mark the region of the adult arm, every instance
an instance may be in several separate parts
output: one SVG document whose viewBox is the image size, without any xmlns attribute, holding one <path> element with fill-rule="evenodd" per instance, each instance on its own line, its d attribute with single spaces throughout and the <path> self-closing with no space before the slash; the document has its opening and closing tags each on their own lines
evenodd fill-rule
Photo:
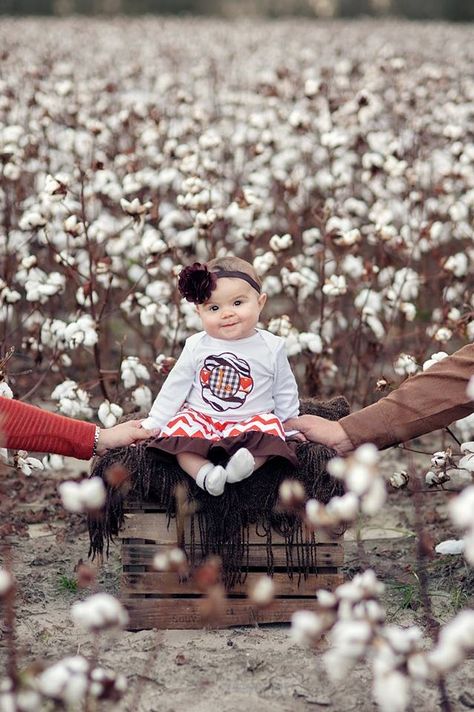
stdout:
<svg viewBox="0 0 474 712">
<path fill-rule="evenodd" d="M 28 450 L 74 456 L 79 459 L 89 459 L 92 454 L 96 429 L 96 425 L 49 412 L 28 404 L 12 399 L 0 397 L 0 429 L 2 445 L 7 448 Z"/>
<path fill-rule="evenodd" d="M 139 421 L 128 421 L 107 429 L 99 429 L 95 425 L 47 411 L 31 405 L 12 399 L 0 397 L 0 444 L 6 448 L 27 450 L 64 455 L 86 460 L 92 458 L 96 433 L 98 431 L 97 453 L 99 454 L 110 448 L 129 445 L 137 441 L 150 437 L 153 433 L 143 429 Z"/>
<path fill-rule="evenodd" d="M 315 416 L 306 415 L 291 421 L 285 426 L 297 428 L 309 439 L 333 447 L 340 454 L 346 454 L 365 442 L 372 442 L 382 449 L 389 447 L 443 427 L 474 412 L 474 403 L 467 395 L 467 385 L 470 378 L 474 373 L 474 343 L 463 348 L 424 371 L 408 379 L 397 389 L 374 404 L 366 407 L 343 418 L 337 422 L 331 422 Z"/>
<path fill-rule="evenodd" d="M 153 404 L 148 416 L 142 423 L 142 427 L 152 429 L 163 428 L 170 419 L 178 412 L 185 401 L 191 389 L 195 373 L 195 369 L 192 346 L 190 344 L 190 339 L 188 339 L 179 358 L 164 383 Z"/>
<path fill-rule="evenodd" d="M 347 434 L 354 448 L 365 442 L 372 442 L 382 449 L 386 448 L 447 426 L 454 421 L 465 417 L 474 411 L 474 402 L 467 396 L 467 385 L 470 378 L 474 373 L 474 343 L 463 348 L 424 371 L 408 379 L 398 388 L 376 403 L 341 419 L 339 423 Z"/>
</svg>

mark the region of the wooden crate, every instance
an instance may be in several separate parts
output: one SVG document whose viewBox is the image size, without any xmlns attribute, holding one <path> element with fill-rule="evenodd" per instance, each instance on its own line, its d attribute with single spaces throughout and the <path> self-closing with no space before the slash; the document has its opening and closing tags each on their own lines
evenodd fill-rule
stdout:
<svg viewBox="0 0 474 712">
<path fill-rule="evenodd" d="M 130 618 L 128 630 L 155 629 L 182 629 L 203 628 L 206 624 L 202 617 L 203 595 L 191 575 L 184 581 L 174 572 L 157 572 L 151 567 L 155 553 L 162 553 L 177 546 L 178 542 L 175 519 L 168 529 L 166 512 L 149 502 L 142 505 L 132 504 L 127 513 L 125 527 L 121 530 L 123 571 L 121 581 L 121 598 L 128 610 Z M 315 564 L 306 578 L 295 573 L 293 577 L 288 576 L 284 538 L 276 533 L 272 533 L 272 547 L 276 596 L 272 603 L 264 609 L 255 606 L 247 596 L 249 590 L 266 571 L 267 558 L 266 539 L 255 531 L 250 532 L 248 570 L 245 582 L 237 584 L 227 591 L 227 597 L 217 619 L 212 620 L 211 627 L 227 627 L 252 624 L 289 622 L 296 609 L 316 610 L 315 591 L 320 588 L 332 590 L 343 581 L 339 568 L 343 562 L 343 537 L 332 537 L 325 533 L 308 534 L 308 550 L 316 551 Z M 185 539 L 189 543 L 189 519 L 186 524 Z"/>
</svg>

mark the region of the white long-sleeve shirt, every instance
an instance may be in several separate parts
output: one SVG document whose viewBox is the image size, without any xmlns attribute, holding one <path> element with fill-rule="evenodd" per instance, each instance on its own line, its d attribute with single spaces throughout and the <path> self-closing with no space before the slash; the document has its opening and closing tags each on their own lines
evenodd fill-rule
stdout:
<svg viewBox="0 0 474 712">
<path fill-rule="evenodd" d="M 148 417 L 142 423 L 144 428 L 162 428 L 180 411 L 184 404 L 219 421 L 240 421 L 264 412 L 273 412 L 282 421 L 297 416 L 299 412 L 299 402 L 297 385 L 289 364 L 283 339 L 265 330 L 256 330 L 255 334 L 243 339 L 232 341 L 213 338 L 203 331 L 188 338 L 181 355 L 167 378 L 153 404 Z"/>
</svg>

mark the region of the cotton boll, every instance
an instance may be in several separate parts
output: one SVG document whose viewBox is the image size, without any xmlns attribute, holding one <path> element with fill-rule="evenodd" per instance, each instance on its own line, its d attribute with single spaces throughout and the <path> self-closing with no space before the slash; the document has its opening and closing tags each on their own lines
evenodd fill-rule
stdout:
<svg viewBox="0 0 474 712">
<path fill-rule="evenodd" d="M 63 702 L 68 705 L 75 706 L 82 703 L 85 697 L 88 686 L 88 681 L 87 677 L 89 668 L 88 662 L 80 656 L 68 657 L 57 663 L 51 666 L 41 673 L 38 678 L 38 686 L 40 691 L 45 697 Z"/>
<path fill-rule="evenodd" d="M 355 519 L 359 511 L 359 498 L 352 492 L 348 492 L 340 497 L 332 497 L 326 508 L 328 513 L 337 519 L 343 522 L 350 522 Z"/>
<path fill-rule="evenodd" d="M 106 400 L 99 406 L 98 413 L 98 417 L 100 421 L 104 426 L 106 428 L 116 425 L 117 421 L 123 414 L 123 409 L 115 403 L 111 403 Z"/>
<path fill-rule="evenodd" d="M 322 353 L 323 347 L 323 343 L 321 338 L 318 334 L 303 332 L 299 334 L 299 340 L 302 346 L 309 351 L 313 353 Z"/>
<path fill-rule="evenodd" d="M 401 672 L 396 670 L 392 670 L 381 674 L 377 674 L 375 664 L 374 669 L 373 696 L 382 712 L 405 712 L 410 704 L 411 698 L 410 684 L 407 676 Z"/>
<path fill-rule="evenodd" d="M 435 546 L 435 551 L 438 553 L 444 555 L 458 555 L 464 552 L 465 545 L 464 540 L 457 540 L 451 539 L 442 542 Z"/>
<path fill-rule="evenodd" d="M 159 571 L 169 571 L 171 567 L 170 564 L 169 557 L 167 553 L 159 553 L 154 555 L 153 562 L 153 568 Z"/>
<path fill-rule="evenodd" d="M 137 384 L 137 379 L 149 380 L 150 376 L 148 370 L 139 361 L 138 357 L 129 356 L 121 362 L 121 377 L 124 384 L 125 388 L 131 388 Z"/>
<path fill-rule="evenodd" d="M 100 509 L 105 504 L 106 496 L 106 490 L 103 481 L 100 477 L 91 477 L 91 478 L 84 480 L 79 484 L 81 500 L 83 504 L 83 509 L 86 511 L 94 511 Z"/>
<path fill-rule="evenodd" d="M 437 647 L 435 648 L 427 654 L 427 663 L 438 675 L 443 676 L 451 671 L 459 665 L 463 660 L 463 654 L 459 646 L 452 644 L 441 644 L 441 640 Z"/>
<path fill-rule="evenodd" d="M 438 363 L 448 356 L 447 352 L 442 351 L 440 352 L 435 353 L 425 362 L 424 362 L 422 367 L 424 371 L 431 367 L 432 366 Z"/>
<path fill-rule="evenodd" d="M 317 243 L 322 241 L 322 236 L 321 232 L 318 228 L 314 227 L 306 230 L 302 233 L 302 240 L 304 245 L 311 246 Z"/>
<path fill-rule="evenodd" d="M 390 477 L 389 481 L 392 487 L 397 488 L 402 488 L 406 486 L 409 480 L 408 474 L 404 471 L 396 472 Z"/>
<path fill-rule="evenodd" d="M 322 287 L 323 293 L 329 296 L 337 296 L 345 294 L 347 291 L 347 286 L 346 281 L 344 275 L 340 275 L 338 276 L 333 274 L 325 283 Z"/>
<path fill-rule="evenodd" d="M 407 662 L 407 667 L 408 673 L 412 679 L 424 681 L 432 678 L 432 671 L 428 663 L 426 654 L 422 653 L 418 653 L 409 656 Z"/>
<path fill-rule="evenodd" d="M 90 631 L 95 631 L 118 627 L 122 627 L 128 623 L 128 615 L 125 609 L 117 599 L 109 594 L 105 593 L 97 593 L 82 601 L 74 603 L 71 608 L 71 617 L 74 623 L 85 628 Z"/>
<path fill-rule="evenodd" d="M 13 397 L 13 393 L 12 391 L 6 382 L 6 381 L 2 380 L 1 382 L 0 380 L 0 396 L 6 398 L 12 399 Z"/>
<path fill-rule="evenodd" d="M 131 395 L 133 402 L 142 410 L 147 411 L 151 408 L 152 402 L 152 395 L 151 391 L 149 387 L 144 385 L 140 386 L 133 391 Z"/>
<path fill-rule="evenodd" d="M 367 443 L 358 447 L 354 453 L 354 458 L 360 463 L 368 466 L 372 466 L 378 463 L 380 456 L 378 450 L 375 445 L 371 443 Z"/>
<path fill-rule="evenodd" d="M 323 516 L 324 509 L 320 502 L 314 499 L 311 499 L 306 502 L 305 508 L 306 518 L 309 523 L 315 526 L 319 525 Z"/>
<path fill-rule="evenodd" d="M 78 491 L 76 483 L 72 482 L 65 482 L 60 484 L 58 488 L 61 498 L 63 506 L 70 512 L 78 513 L 82 511 L 82 503 L 78 495 Z"/>
<path fill-rule="evenodd" d="M 304 645 L 309 645 L 317 641 L 320 637 L 324 629 L 321 617 L 310 611 L 301 610 L 294 613 L 291 620 L 291 636 L 295 642 Z"/>
<path fill-rule="evenodd" d="M 62 455 L 51 454 L 43 457 L 42 462 L 45 469 L 46 470 L 60 471 L 60 470 L 64 469 L 64 459 Z"/>
<path fill-rule="evenodd" d="M 317 599 L 320 606 L 326 608 L 335 608 L 337 604 L 337 598 L 335 594 L 331 592 L 321 589 L 316 592 Z"/>
<path fill-rule="evenodd" d="M 469 380 L 467 388 L 467 394 L 470 399 L 474 401 L 474 376 L 472 376 Z"/>
<path fill-rule="evenodd" d="M 364 513 L 370 515 L 375 515 L 383 506 L 387 497 L 385 485 L 382 479 L 376 479 L 371 485 L 369 490 L 362 498 L 361 508 Z"/>
<path fill-rule="evenodd" d="M 443 467 L 447 463 L 449 455 L 446 451 L 437 451 L 439 452 L 435 452 L 431 458 L 431 464 L 436 467 Z"/>
<path fill-rule="evenodd" d="M 281 236 L 277 235 L 273 235 L 269 242 L 270 248 L 275 252 L 279 252 L 287 250 L 293 243 L 293 237 L 289 234 L 285 234 Z"/>
<path fill-rule="evenodd" d="M 283 505 L 290 507 L 297 506 L 303 503 L 306 498 L 306 493 L 302 484 L 297 480 L 292 480 L 286 479 L 280 484 L 279 491 L 279 497 Z"/>
<path fill-rule="evenodd" d="M 474 527 L 474 485 L 471 485 L 462 491 L 462 492 L 449 502 L 449 514 L 454 524 L 461 529 L 468 529 Z"/>
<path fill-rule="evenodd" d="M 42 462 L 36 458 L 29 456 L 27 452 L 19 450 L 14 458 L 15 466 L 18 468 L 27 476 L 28 476 L 32 473 L 33 469 L 44 470 L 44 466 Z"/>
<path fill-rule="evenodd" d="M 329 635 L 331 644 L 334 646 L 333 651 L 334 655 L 340 655 L 344 658 L 350 658 L 355 662 L 363 655 L 372 636 L 372 629 L 370 625 L 367 621 L 349 620 L 347 621 L 338 621 L 333 627 Z"/>
<path fill-rule="evenodd" d="M 260 606 L 265 606 L 271 603 L 275 594 L 275 586 L 273 580 L 267 576 L 261 576 L 252 589 L 249 595 L 251 601 Z"/>
<path fill-rule="evenodd" d="M 106 492 L 104 484 L 101 478 L 97 477 L 94 477 L 80 482 L 66 481 L 60 484 L 58 488 L 61 498 L 63 506 L 69 511 L 77 513 L 88 511 L 95 511 L 99 509 L 104 505 L 106 498 Z"/>
<path fill-rule="evenodd" d="M 335 457 L 328 461 L 327 468 L 328 472 L 333 476 L 342 480 L 348 470 L 348 466 L 347 461 L 343 458 Z"/>
<path fill-rule="evenodd" d="M 12 576 L 8 570 L 0 566 L 0 598 L 6 596 L 12 589 L 14 584 Z"/>
<path fill-rule="evenodd" d="M 445 342 L 449 341 L 452 337 L 453 333 L 451 330 L 446 327 L 440 327 L 440 328 L 436 330 L 433 336 L 434 340 L 437 341 L 441 342 Z"/>
<path fill-rule="evenodd" d="M 271 267 L 277 264 L 277 260 L 273 252 L 267 252 L 262 255 L 255 257 L 253 261 L 253 265 L 258 275 L 262 277 L 269 271 Z"/>
<path fill-rule="evenodd" d="M 405 353 L 401 353 L 398 357 L 394 365 L 394 371 L 399 375 L 403 376 L 407 376 L 412 375 L 417 372 L 418 368 L 414 357 L 410 355 Z"/>
<path fill-rule="evenodd" d="M 467 562 L 471 567 L 474 566 L 474 526 L 464 538 L 464 557 Z"/>
</svg>

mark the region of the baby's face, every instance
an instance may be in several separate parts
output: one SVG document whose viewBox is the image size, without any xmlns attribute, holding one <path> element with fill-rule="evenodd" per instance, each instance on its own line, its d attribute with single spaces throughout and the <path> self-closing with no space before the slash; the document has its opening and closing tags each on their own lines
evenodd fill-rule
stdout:
<svg viewBox="0 0 474 712">
<path fill-rule="evenodd" d="M 197 310 L 202 321 L 203 328 L 211 337 L 220 339 L 231 340 L 243 339 L 253 334 L 267 297 L 264 293 L 260 294 L 242 279 L 225 277 L 217 279 L 217 286 L 212 292 L 210 300 L 201 305 L 197 305 Z"/>
</svg>

